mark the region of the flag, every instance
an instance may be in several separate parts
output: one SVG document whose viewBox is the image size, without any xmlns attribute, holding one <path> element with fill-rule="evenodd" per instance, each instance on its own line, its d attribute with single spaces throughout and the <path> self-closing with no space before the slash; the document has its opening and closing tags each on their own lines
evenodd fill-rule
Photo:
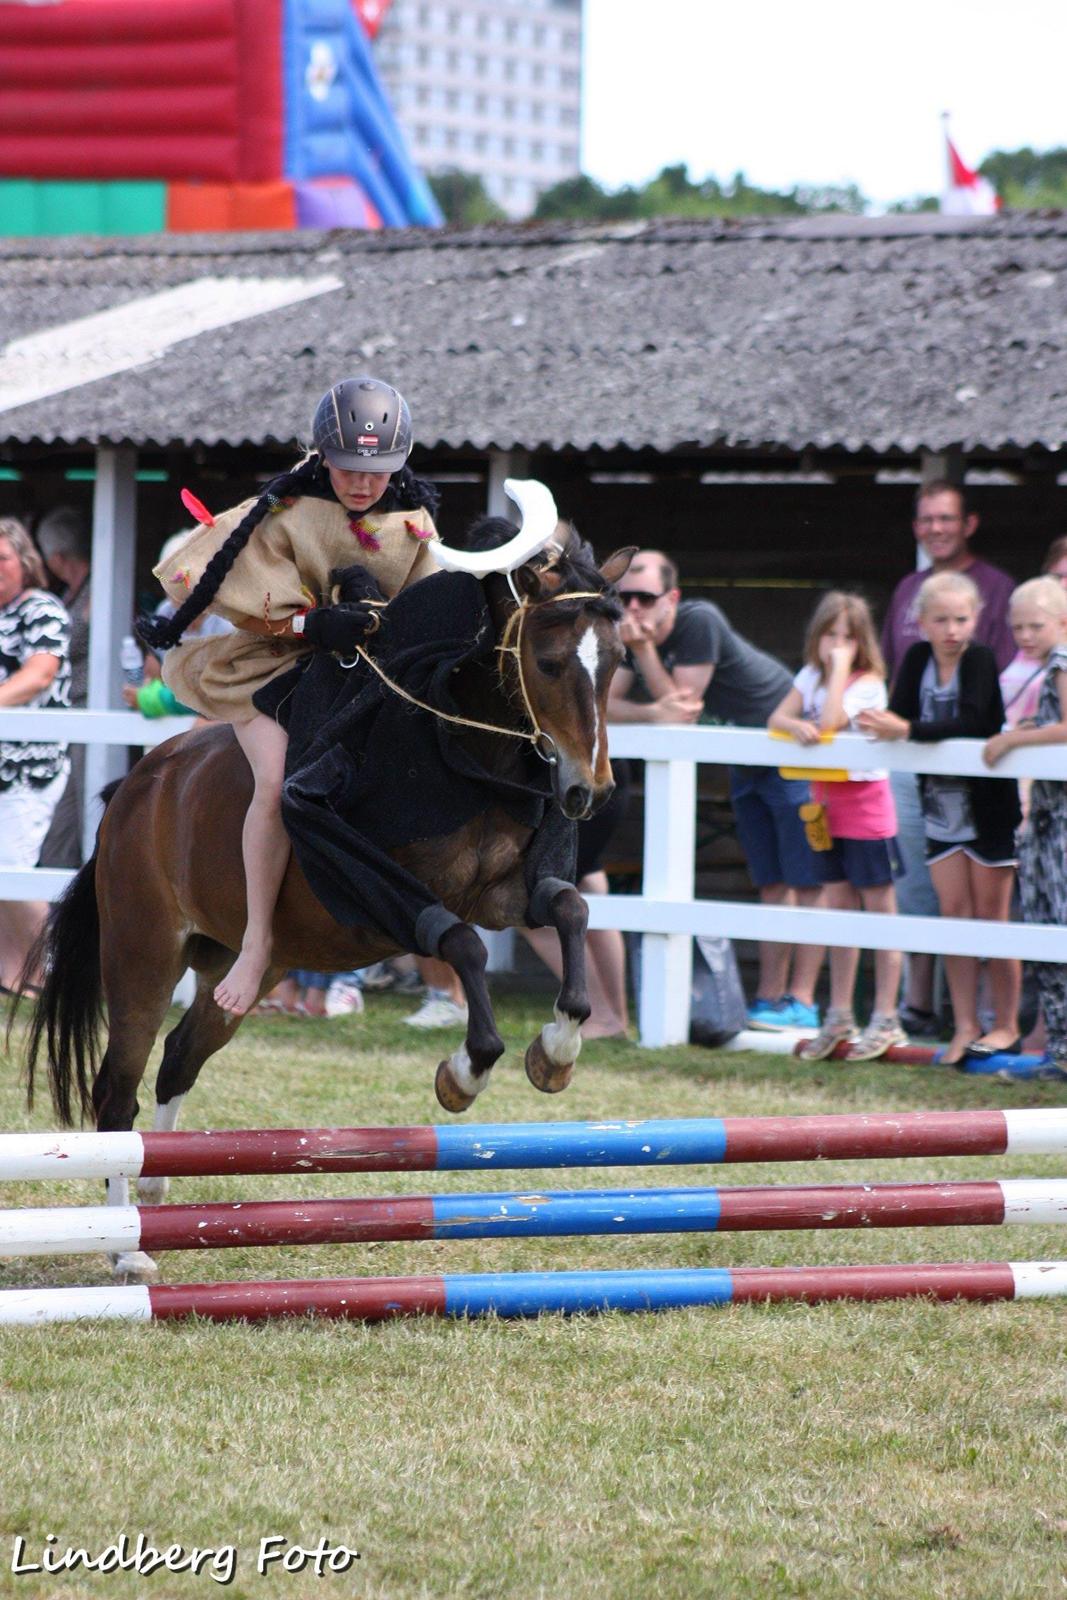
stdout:
<svg viewBox="0 0 1067 1600">
<path fill-rule="evenodd" d="M 947 164 L 947 185 L 940 202 L 940 211 L 944 214 L 966 216 L 995 215 L 1001 204 L 1000 198 L 988 180 L 967 166 L 960 156 L 949 134 L 947 113 L 943 117 Z"/>
<path fill-rule="evenodd" d="M 355 9 L 369 37 L 373 39 L 376 35 L 387 10 L 392 0 L 354 0 Z"/>
</svg>

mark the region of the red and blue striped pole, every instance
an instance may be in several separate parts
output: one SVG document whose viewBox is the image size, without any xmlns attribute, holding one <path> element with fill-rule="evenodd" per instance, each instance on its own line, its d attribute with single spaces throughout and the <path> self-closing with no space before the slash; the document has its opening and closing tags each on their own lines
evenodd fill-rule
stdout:
<svg viewBox="0 0 1067 1600">
<path fill-rule="evenodd" d="M 492 1238 L 921 1226 L 1067 1223 L 1067 1179 L 1017 1179 L 996 1181 L 622 1190 L 547 1191 L 172 1205 L 25 1208 L 0 1211 L 0 1256 L 177 1250 L 429 1239 Z"/>
<path fill-rule="evenodd" d="M 378 1321 L 413 1315 L 519 1318 L 551 1313 L 571 1315 L 615 1311 L 646 1311 L 755 1302 L 860 1300 L 865 1301 L 921 1297 L 937 1300 L 1002 1301 L 1067 1295 L 1067 1261 L 811 1267 L 450 1275 L 400 1278 L 330 1279 L 304 1281 L 10 1290 L 0 1292 L 0 1325 L 104 1319 L 146 1321 L 197 1316 L 216 1321 L 255 1320 L 311 1315 L 335 1319 Z"/>
<path fill-rule="evenodd" d="M 199 1132 L 93 1133 L 0 1134 L 0 1179 L 140 1177 L 338 1171 L 455 1170 L 707 1164 L 768 1161 L 1058 1153 L 1067 1150 L 1067 1107 L 1042 1110 L 991 1110 L 807 1116 L 429 1126 L 386 1128 L 226 1130 Z"/>
</svg>

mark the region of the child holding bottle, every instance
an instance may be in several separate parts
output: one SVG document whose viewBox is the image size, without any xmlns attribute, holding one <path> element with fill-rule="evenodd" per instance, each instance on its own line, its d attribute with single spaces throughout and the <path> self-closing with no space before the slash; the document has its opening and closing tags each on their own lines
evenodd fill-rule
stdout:
<svg viewBox="0 0 1067 1600">
<path fill-rule="evenodd" d="M 858 595 L 833 590 L 821 600 L 808 627 L 803 664 L 789 692 L 769 719 L 769 726 L 809 746 L 825 735 L 856 728 L 864 712 L 884 710 L 887 700 L 884 664 L 868 606 Z M 886 771 L 855 771 L 843 781 L 814 781 L 813 796 L 825 813 L 826 837 L 821 841 L 826 883 L 823 903 L 832 908 L 896 913 L 893 874 L 900 869 L 896 846 L 896 814 Z M 852 1006 L 859 955 L 857 947 L 834 947 L 830 954 L 831 1002 L 819 1034 L 799 1047 L 800 1057 L 811 1060 L 828 1058 L 841 1041 L 848 1041 L 845 1060 L 874 1060 L 892 1045 L 907 1042 L 896 1013 L 903 960 L 899 951 L 876 951 L 874 1008 L 867 1026 L 858 1033 Z"/>
</svg>

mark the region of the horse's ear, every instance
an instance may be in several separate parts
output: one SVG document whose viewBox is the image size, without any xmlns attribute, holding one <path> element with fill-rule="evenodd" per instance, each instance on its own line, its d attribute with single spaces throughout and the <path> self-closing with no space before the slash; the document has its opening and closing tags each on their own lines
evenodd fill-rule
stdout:
<svg viewBox="0 0 1067 1600">
<path fill-rule="evenodd" d="M 615 584 L 625 574 L 638 550 L 636 546 L 622 548 L 613 553 L 599 568 L 600 574 L 608 584 Z"/>
</svg>

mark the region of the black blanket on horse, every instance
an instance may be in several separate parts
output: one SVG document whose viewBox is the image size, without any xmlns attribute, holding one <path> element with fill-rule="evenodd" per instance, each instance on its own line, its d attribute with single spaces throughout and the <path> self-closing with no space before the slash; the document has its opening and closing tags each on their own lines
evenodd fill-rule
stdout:
<svg viewBox="0 0 1067 1600">
<path fill-rule="evenodd" d="M 456 920 L 421 882 L 392 860 L 388 852 L 416 840 L 445 837 L 494 806 L 502 806 L 515 821 L 535 832 L 525 862 L 528 889 L 546 875 L 574 881 L 577 828 L 563 817 L 552 797 L 550 770 L 528 743 L 507 738 L 510 758 L 498 774 L 472 753 L 479 740 L 461 740 L 462 729 L 416 706 L 388 687 L 361 659 L 348 669 L 329 654 L 316 653 L 297 669 L 267 685 L 256 697 L 257 707 L 283 721 L 291 734 L 281 811 L 300 864 L 316 896 L 341 924 L 377 928 L 403 948 L 435 954 L 439 937 Z M 497 674 L 495 635 L 481 583 L 467 574 L 438 573 L 401 592 L 389 603 L 380 631 L 372 639 L 374 659 L 392 682 L 433 708 L 458 717 L 450 680 L 461 667 Z"/>
</svg>

